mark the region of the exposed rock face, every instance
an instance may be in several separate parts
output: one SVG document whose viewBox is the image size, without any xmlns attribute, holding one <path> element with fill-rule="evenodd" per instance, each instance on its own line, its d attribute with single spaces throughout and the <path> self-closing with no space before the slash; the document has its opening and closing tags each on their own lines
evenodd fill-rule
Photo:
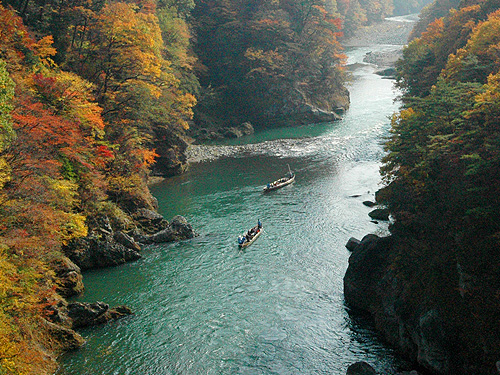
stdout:
<svg viewBox="0 0 500 375">
<path fill-rule="evenodd" d="M 55 272 L 59 282 L 58 289 L 59 294 L 65 297 L 69 297 L 81 293 L 84 289 L 84 287 L 80 268 L 67 257 L 64 256 L 59 259 L 53 263 L 53 268 Z"/>
<path fill-rule="evenodd" d="M 49 343 L 50 349 L 57 353 L 65 351 L 75 350 L 84 344 L 85 341 L 81 335 L 80 335 L 72 329 L 56 323 L 50 322 L 42 318 L 40 322 L 42 328 L 48 331 L 53 340 Z"/>
<path fill-rule="evenodd" d="M 156 135 L 155 149 L 158 155 L 159 155 L 153 168 L 153 174 L 160 176 L 167 177 L 181 174 L 187 169 L 187 159 L 185 153 L 188 146 L 188 142 L 184 138 L 170 130 L 163 127 L 159 127 L 155 129 Z"/>
<path fill-rule="evenodd" d="M 193 134 L 197 141 L 218 140 L 226 138 L 239 138 L 245 136 L 250 135 L 254 133 L 254 129 L 253 125 L 249 122 L 245 122 L 239 125 L 232 126 L 228 127 L 218 127 L 213 124 L 208 123 L 210 122 L 204 121 L 201 126 L 206 126 L 201 128 Z"/>
<path fill-rule="evenodd" d="M 254 133 L 254 129 L 252 125 L 248 122 L 245 122 L 241 124 L 242 125 L 222 129 L 223 137 L 226 138 L 239 138 L 246 135 L 250 135 Z"/>
<path fill-rule="evenodd" d="M 276 103 L 268 109 L 264 114 L 269 123 L 273 123 L 274 126 L 298 126 L 313 123 L 330 122 L 340 120 L 345 111 L 349 108 L 350 99 L 348 90 L 341 86 L 335 90 L 336 94 L 335 97 L 321 98 L 320 93 L 312 93 L 305 89 L 297 87 L 289 93 L 282 103 Z M 311 102 L 313 96 L 315 103 Z"/>
<path fill-rule="evenodd" d="M 78 281 L 78 267 L 82 270 L 115 266 L 141 258 L 141 247 L 140 243 L 145 244 L 179 241 L 195 237 L 197 235 L 185 218 L 181 216 L 174 217 L 170 223 L 157 213 L 148 209 L 140 209 L 133 215 L 140 227 L 127 234 L 121 231 L 114 232 L 107 217 L 97 217 L 90 220 L 94 226 L 90 231 L 89 236 L 71 241 L 63 250 L 69 259 L 66 268 L 72 264 L 75 269 L 75 275 L 69 269 L 66 274 L 76 278 L 74 282 Z M 69 284 L 72 280 L 69 276 L 60 282 Z M 60 274 L 64 275 L 65 270 L 61 269 Z"/>
<path fill-rule="evenodd" d="M 346 245 L 346 247 L 349 251 L 353 251 L 360 243 L 360 241 L 355 238 L 351 237 L 348 241 Z"/>
<path fill-rule="evenodd" d="M 370 312 L 375 307 L 379 301 L 379 296 L 374 292 L 378 290 L 378 282 L 383 278 L 389 263 L 388 256 L 392 246 L 392 237 L 381 238 L 373 234 L 369 234 L 363 238 L 361 242 L 354 248 L 349 260 L 349 265 L 344 278 L 344 292 L 345 298 L 350 306 Z"/>
<path fill-rule="evenodd" d="M 115 320 L 132 314 L 132 311 L 127 306 L 120 306 L 110 309 L 108 304 L 101 302 L 91 303 L 84 303 L 76 302 L 68 305 L 68 315 L 72 320 L 72 329 L 92 326 L 106 323 L 112 320 Z"/>
<path fill-rule="evenodd" d="M 388 221 L 389 219 L 390 211 L 387 209 L 381 208 L 377 208 L 370 212 L 369 215 L 372 219 L 377 220 Z"/>
<path fill-rule="evenodd" d="M 374 207 L 378 204 L 376 202 L 368 201 L 363 201 L 363 205 L 364 205 L 368 207 Z"/>
<path fill-rule="evenodd" d="M 154 243 L 158 243 L 178 241 L 192 238 L 197 235 L 191 226 L 184 217 L 180 216 L 175 216 L 167 228 L 157 233 L 150 236 L 144 236 L 137 239 L 141 242 L 147 244 Z"/>
<path fill-rule="evenodd" d="M 457 343 L 454 331 L 443 318 L 441 313 L 438 309 L 431 306 L 419 305 L 409 298 L 406 285 L 402 282 L 392 267 L 392 252 L 395 242 L 393 237 L 380 238 L 375 235 L 367 235 L 362 240 L 353 250 L 349 260 L 349 265 L 344 278 L 344 293 L 346 301 L 351 308 L 358 309 L 368 312 L 373 316 L 376 329 L 383 333 L 386 339 L 396 346 L 412 360 L 431 370 L 441 374 L 462 373 L 459 369 L 460 358 L 456 356 L 457 348 L 452 347 Z"/>
<path fill-rule="evenodd" d="M 136 242 L 135 242 L 134 238 L 120 231 L 119 231 L 115 233 L 113 237 L 116 242 L 124 246 L 129 249 L 134 250 L 138 252 L 142 251 L 140 245 Z"/>
<path fill-rule="evenodd" d="M 156 212 L 151 210 L 145 209 L 139 209 L 132 215 L 140 227 L 143 232 L 147 234 L 152 234 L 160 231 L 166 228 L 169 224 L 167 220 L 165 220 L 163 216 Z"/>
<path fill-rule="evenodd" d="M 137 250 L 129 248 L 117 242 L 113 238 L 112 234 L 99 237 L 95 236 L 90 236 L 72 241 L 65 249 L 66 255 L 83 270 L 89 269 L 106 267 L 118 265 L 141 258 L 140 254 Z"/>
</svg>

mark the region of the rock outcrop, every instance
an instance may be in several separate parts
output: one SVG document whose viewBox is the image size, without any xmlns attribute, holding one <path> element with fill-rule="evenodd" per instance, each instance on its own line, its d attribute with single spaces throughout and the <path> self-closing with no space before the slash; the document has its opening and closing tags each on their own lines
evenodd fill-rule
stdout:
<svg viewBox="0 0 500 375">
<path fill-rule="evenodd" d="M 161 215 L 155 211 L 149 210 L 150 209 L 141 208 L 134 213 L 133 217 L 137 224 L 140 231 L 146 234 L 153 234 L 158 232 L 166 228 L 169 224 L 167 220 Z"/>
<path fill-rule="evenodd" d="M 74 302 L 76 303 L 71 303 L 67 306 L 68 314 L 72 321 L 72 328 L 74 329 L 104 324 L 110 321 L 119 319 L 132 314 L 131 309 L 125 306 L 120 306 L 110 309 L 108 304 L 102 302 L 90 303 L 86 303 Z"/>
<path fill-rule="evenodd" d="M 460 276 L 450 277 L 454 268 L 443 259 L 439 265 L 434 265 L 429 268 L 429 280 L 417 279 L 413 276 L 424 266 L 420 264 L 409 264 L 403 268 L 394 266 L 410 251 L 421 251 L 419 246 L 394 236 L 380 237 L 372 234 L 364 237 L 357 245 L 355 241 L 349 241 L 352 252 L 344 279 L 344 295 L 347 304 L 354 313 L 359 310 L 369 313 L 373 318 L 375 329 L 382 333 L 386 340 L 396 347 L 409 359 L 437 374 L 451 374 L 494 373 L 495 356 L 485 347 L 481 347 L 476 324 L 473 320 L 467 322 L 460 318 L 469 307 L 463 304 L 458 288 L 462 284 L 467 288 L 468 278 Z M 439 284 L 433 284 L 432 288 L 427 287 L 436 280 L 444 280 Z M 423 295 L 423 290 L 434 295 Z M 490 372 L 485 368 L 491 368 Z"/>
<path fill-rule="evenodd" d="M 193 134 L 197 141 L 217 140 L 226 139 L 239 138 L 245 136 L 250 135 L 254 133 L 254 128 L 252 124 L 248 122 L 245 122 L 239 125 L 227 127 L 216 127 L 206 122 L 202 124 L 207 127 L 202 127 Z"/>
<path fill-rule="evenodd" d="M 388 221 L 390 216 L 390 212 L 388 209 L 382 208 L 379 208 L 375 209 L 368 214 L 373 220 L 377 220 Z"/>
<path fill-rule="evenodd" d="M 134 248 L 127 247 L 115 240 L 112 233 L 100 236 L 92 235 L 72 241 L 65 249 L 65 254 L 77 265 L 83 270 L 115 266 L 141 258 L 139 251 Z"/>
<path fill-rule="evenodd" d="M 83 270 L 115 266 L 141 258 L 141 244 L 147 244 L 178 241 L 195 237 L 196 233 L 184 217 L 176 215 L 170 223 L 157 213 L 148 209 L 139 209 L 133 216 L 139 227 L 127 233 L 120 230 L 114 231 L 109 219 L 104 216 L 97 217 L 90 220 L 93 224 L 88 236 L 71 241 L 64 249 L 65 255 L 69 258 L 65 265 L 61 264 L 59 273 L 61 277 L 61 289 L 65 289 L 65 295 L 76 294 L 82 290 L 81 281 L 78 276 L 79 269 Z M 73 287 L 72 283 L 76 283 Z"/>
<path fill-rule="evenodd" d="M 360 243 L 361 242 L 357 239 L 353 237 L 351 237 L 348 241 L 346 245 L 346 247 L 349 251 L 353 251 Z"/>
<path fill-rule="evenodd" d="M 347 375 L 377 375 L 376 371 L 375 370 L 372 366 L 365 362 L 356 362 L 348 367 L 346 374 Z"/>
<path fill-rule="evenodd" d="M 164 127 L 155 128 L 156 136 L 155 149 L 158 155 L 155 163 L 153 167 L 153 174 L 158 176 L 167 177 L 182 174 L 187 168 L 187 162 L 186 151 L 189 144 L 185 138 L 171 130 Z"/>
<path fill-rule="evenodd" d="M 149 236 L 139 236 L 137 239 L 142 243 L 148 244 L 155 243 L 173 242 L 192 238 L 197 235 L 191 226 L 184 217 L 179 215 L 174 217 L 169 225 L 163 230 L 159 232 Z"/>
<path fill-rule="evenodd" d="M 440 373 L 447 373 L 450 369 L 450 362 L 445 349 L 451 338 L 447 336 L 439 312 L 435 310 L 414 310 L 405 295 L 405 287 L 400 282 L 396 274 L 391 268 L 391 253 L 394 243 L 394 237 L 379 237 L 372 234 L 364 237 L 358 246 L 354 248 L 349 260 L 349 265 L 344 278 L 344 290 L 345 300 L 351 308 L 369 312 L 374 318 L 375 328 L 381 331 L 387 340 L 401 348 L 410 358 L 417 361 L 422 365 Z"/>
<path fill-rule="evenodd" d="M 268 119 L 267 122 L 271 123 L 275 126 L 299 126 L 313 123 L 330 122 L 340 120 L 345 112 L 349 107 L 350 99 L 348 90 L 342 86 L 338 86 L 333 97 L 324 97 L 320 92 L 310 92 L 310 88 L 303 88 L 295 87 L 283 101 L 275 103 L 265 111 L 264 117 Z"/>
<path fill-rule="evenodd" d="M 66 351 L 76 350 L 83 345 L 85 341 L 82 336 L 72 329 L 63 325 L 51 322 L 45 319 L 41 319 L 39 324 L 40 328 L 46 330 L 52 338 L 52 340 L 44 345 L 50 347 L 51 350 L 57 354 Z"/>
<path fill-rule="evenodd" d="M 52 263 L 52 265 L 58 280 L 58 286 L 57 290 L 60 295 L 64 297 L 69 297 L 81 293 L 84 289 L 83 280 L 80 267 L 79 267 L 67 257 L 63 256 Z"/>
</svg>

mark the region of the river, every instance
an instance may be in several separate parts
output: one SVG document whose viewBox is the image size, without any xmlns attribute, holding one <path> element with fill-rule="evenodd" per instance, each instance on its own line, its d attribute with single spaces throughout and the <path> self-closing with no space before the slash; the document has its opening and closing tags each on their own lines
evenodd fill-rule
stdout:
<svg viewBox="0 0 500 375">
<path fill-rule="evenodd" d="M 375 67 L 361 62 L 365 52 L 395 48 L 390 46 L 353 47 L 348 53 L 353 78 L 349 86 L 352 104 L 344 120 L 289 129 L 268 130 L 246 138 L 228 142 L 220 148 L 226 156 L 193 164 L 187 174 L 166 180 L 151 189 L 159 201 L 160 211 L 168 219 L 179 213 L 190 221 L 200 236 L 180 243 L 148 246 L 143 250 L 143 259 L 118 267 L 84 273 L 86 290 L 78 301 L 105 301 L 111 305 L 127 304 L 136 313 L 132 317 L 83 331 L 87 343 L 82 349 L 62 356 L 60 374 L 338 374 L 345 374 L 347 367 L 355 361 L 368 361 L 380 374 L 393 374 L 407 365 L 366 326 L 350 316 L 343 299 L 343 276 L 347 267 L 349 254 L 344 245 L 351 236 L 360 238 L 369 233 L 386 234 L 388 226 L 371 222 L 368 216 L 370 209 L 361 202 L 374 199 L 374 193 L 380 186 L 379 170 L 383 149 L 381 144 L 389 129 L 389 117 L 397 108 L 393 81 L 374 75 Z M 252 246 L 242 251 L 237 248 L 237 236 L 258 222 L 263 221 L 264 233 Z M 272 193 L 262 194 L 265 183 L 286 174 L 288 164 L 296 172 L 296 182 Z"/>
</svg>

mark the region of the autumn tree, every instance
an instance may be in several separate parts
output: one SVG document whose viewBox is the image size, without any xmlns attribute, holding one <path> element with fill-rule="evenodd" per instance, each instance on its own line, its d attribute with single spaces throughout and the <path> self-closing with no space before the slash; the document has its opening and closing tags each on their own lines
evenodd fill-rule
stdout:
<svg viewBox="0 0 500 375">
<path fill-rule="evenodd" d="M 386 144 L 387 154 L 381 171 L 387 186 L 378 193 L 379 200 L 388 206 L 394 219 L 390 231 L 397 239 L 391 267 L 401 282 L 407 286 L 408 302 L 416 309 L 423 306 L 438 310 L 456 335 L 456 344 L 448 353 L 453 360 L 452 372 L 457 373 L 487 373 L 498 356 L 500 326 L 495 318 L 500 310 L 498 272 L 498 251 L 500 247 L 499 200 L 500 130 L 498 123 L 500 103 L 499 99 L 498 6 L 492 7 L 491 1 L 464 1 L 459 9 L 450 11 L 446 17 L 433 22 L 421 36 L 410 43 L 398 68 L 403 82 L 402 110 L 393 116 L 391 134 Z M 458 284 L 465 274 L 471 284 Z M 415 284 L 417 280 L 426 280 L 426 284 Z"/>
<path fill-rule="evenodd" d="M 341 29 L 341 21 L 338 13 L 333 13 L 334 3 L 318 0 L 299 2 L 291 0 L 278 3 L 270 1 L 260 2 L 242 0 L 236 3 L 217 1 L 197 4 L 194 13 L 199 47 L 196 51 L 201 61 L 207 68 L 206 73 L 201 76 L 201 81 L 207 92 L 202 94 L 197 113 L 197 121 L 203 120 L 202 115 L 210 115 L 223 126 L 249 120 L 260 126 L 270 119 L 278 119 L 292 109 L 293 103 L 299 101 L 298 96 L 303 95 L 315 105 L 326 108 L 333 103 L 332 96 L 342 96 L 343 73 L 340 68 L 343 58 L 338 40 Z M 216 114 L 221 102 L 225 103 L 225 113 Z M 319 90 L 321 81 L 323 90 Z"/>
</svg>

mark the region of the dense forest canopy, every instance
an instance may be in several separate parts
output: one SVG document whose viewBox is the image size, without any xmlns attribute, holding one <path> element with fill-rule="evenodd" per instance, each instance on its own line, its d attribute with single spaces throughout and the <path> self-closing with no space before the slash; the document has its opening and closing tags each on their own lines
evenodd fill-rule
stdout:
<svg viewBox="0 0 500 375">
<path fill-rule="evenodd" d="M 500 309 L 499 257 L 500 241 L 500 129 L 499 125 L 500 111 L 500 3 L 494 0 L 479 1 L 462 1 L 458 9 L 452 9 L 443 17 L 428 23 L 427 29 L 404 49 L 404 58 L 398 65 L 398 85 L 402 90 L 403 109 L 393 117 L 391 135 L 386 145 L 387 153 L 382 171 L 387 186 L 378 195 L 389 207 L 395 220 L 391 229 L 395 236 L 405 239 L 393 266 L 408 283 L 409 294 L 414 303 L 437 307 L 457 334 L 457 352 L 461 346 L 469 348 L 455 363 L 457 373 L 489 373 L 491 364 L 498 360 L 499 336 L 498 313 Z M 415 279 L 429 281 L 416 288 Z M 457 285 L 462 285 L 463 290 L 457 291 Z M 471 281 L 463 285 L 464 278 Z"/>
<path fill-rule="evenodd" d="M 211 111 L 218 117 L 220 104 L 225 102 L 223 118 L 225 122 L 249 120 L 259 124 L 259 117 L 272 118 L 286 112 L 285 106 L 295 103 L 294 97 L 298 95 L 305 96 L 318 106 L 328 107 L 332 96 L 343 90 L 344 75 L 340 67 L 343 57 L 338 40 L 342 24 L 336 13 L 329 12 L 326 2 L 319 0 L 313 0 L 299 3 L 294 1 L 274 2 L 266 2 L 249 0 L 228 2 L 215 0 L 199 3 L 193 12 L 194 21 L 197 38 L 196 51 L 201 63 L 206 67 L 206 73 L 200 76 L 203 87 L 207 88 L 205 95 L 220 96 L 207 111 Z M 202 100 L 202 105 L 211 103 Z"/>
<path fill-rule="evenodd" d="M 92 216 L 106 215 L 114 228 L 134 229 L 133 213 L 140 208 L 154 209 L 154 200 L 146 187 L 151 171 L 164 176 L 182 172 L 185 164 L 186 139 L 195 109 L 200 126 L 219 117 L 218 127 L 245 120 L 260 121 L 289 113 L 296 98 L 313 106 L 334 110 L 337 104 L 346 105 L 342 49 L 339 40 L 360 26 L 381 20 L 404 4 L 387 0 L 271 0 L 203 1 L 181 0 L 2 0 L 0 10 L 0 373 L 50 373 L 54 365 L 44 351 L 58 353 L 61 343 L 53 339 L 48 321 L 54 321 L 61 285 L 54 270 L 56 264 L 65 262 L 63 251 L 69 242 L 87 235 Z M 456 57 L 453 74 L 463 75 L 462 63 L 469 62 L 478 52 L 471 46 Z M 481 61 L 490 63 L 491 54 L 481 55 Z M 411 3 L 412 10 L 426 3 L 415 1 Z M 485 84 L 494 87 L 496 81 L 492 78 Z M 471 167 L 480 160 L 469 157 Z"/>
<path fill-rule="evenodd" d="M 203 89 L 198 106 L 195 110 L 195 121 L 198 126 L 220 126 L 220 122 L 227 124 L 236 124 L 246 121 L 262 126 L 280 125 L 292 113 L 299 111 L 302 102 L 325 111 L 344 110 L 348 105 L 348 95 L 343 87 L 345 73 L 342 68 L 344 56 L 339 42 L 344 36 L 348 36 L 361 26 L 380 21 L 392 14 L 396 5 L 402 13 L 401 2 L 386 0 L 309 0 L 257 1 L 253 0 L 235 1 L 212 0 L 198 2 L 192 14 L 196 38 L 195 51 L 205 69 L 199 76 Z M 425 5 L 425 1 L 414 1 L 405 5 L 407 11 L 415 11 Z"/>
</svg>

